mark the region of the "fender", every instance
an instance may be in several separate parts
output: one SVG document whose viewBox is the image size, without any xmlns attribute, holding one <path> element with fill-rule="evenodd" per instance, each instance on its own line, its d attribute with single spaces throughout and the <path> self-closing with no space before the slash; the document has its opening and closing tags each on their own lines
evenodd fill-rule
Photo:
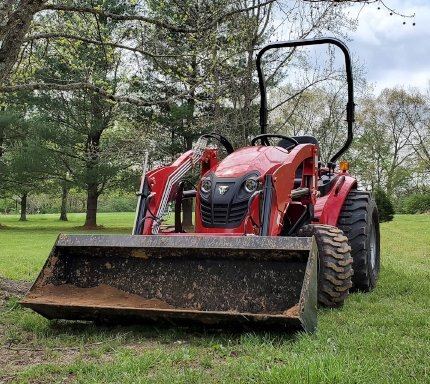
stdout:
<svg viewBox="0 0 430 384">
<path fill-rule="evenodd" d="M 346 173 L 339 173 L 339 178 L 331 190 L 327 195 L 317 199 L 314 212 L 314 219 L 313 223 L 327 224 L 328 225 L 337 226 L 338 219 L 344 203 L 350 191 L 357 187 L 357 181 L 348 174 Z"/>
</svg>

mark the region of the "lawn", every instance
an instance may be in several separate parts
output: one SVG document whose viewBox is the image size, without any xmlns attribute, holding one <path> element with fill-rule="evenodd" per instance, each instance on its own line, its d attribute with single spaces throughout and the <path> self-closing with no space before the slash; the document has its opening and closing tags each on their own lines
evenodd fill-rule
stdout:
<svg viewBox="0 0 430 384">
<path fill-rule="evenodd" d="M 233 333 L 215 329 L 159 327 L 97 327 L 90 323 L 49 321 L 30 311 L 20 308 L 13 297 L 6 301 L 0 309 L 0 382 L 47 383 L 55 382 L 100 383 L 351 383 L 430 383 L 430 215 L 400 215 L 392 222 L 382 224 L 382 268 L 378 288 L 370 294 L 351 294 L 341 310 L 319 310 L 318 330 L 314 334 L 249 332 Z M 0 276 L 29 281 L 35 278 L 59 232 L 82 232 L 73 228 L 83 224 L 82 215 L 70 215 L 71 221 L 65 224 L 59 222 L 54 215 L 29 216 L 29 222 L 19 223 L 14 216 L 0 216 L 0 223 L 8 228 L 0 230 Z M 99 223 L 107 228 L 101 233 L 130 233 L 134 214 L 101 214 Z"/>
<path fill-rule="evenodd" d="M 78 228 L 84 224 L 85 219 L 83 214 L 68 214 L 69 222 L 62 222 L 58 220 L 59 215 L 55 214 L 43 214 L 38 215 L 28 215 L 28 221 L 24 222 L 18 221 L 19 216 L 15 215 L 0 215 L 0 224 L 7 227 L 0 231 L 0 276 L 9 278 L 25 280 L 33 280 L 42 266 L 48 255 L 57 237 L 60 232 L 69 233 L 92 233 L 92 231 L 84 231 Z M 131 234 L 134 218 L 134 213 L 102 213 L 98 215 L 98 224 L 107 228 L 99 233 L 112 233 Z"/>
</svg>

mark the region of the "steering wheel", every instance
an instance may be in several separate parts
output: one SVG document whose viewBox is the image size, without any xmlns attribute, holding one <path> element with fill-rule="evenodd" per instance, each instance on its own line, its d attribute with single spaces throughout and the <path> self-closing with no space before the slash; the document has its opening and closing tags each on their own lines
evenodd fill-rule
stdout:
<svg viewBox="0 0 430 384">
<path fill-rule="evenodd" d="M 213 138 L 215 139 L 222 144 L 226 151 L 228 155 L 234 152 L 234 148 L 230 142 L 223 136 L 217 133 L 212 132 L 212 133 L 205 134 L 200 137 L 205 138 Z"/>
<path fill-rule="evenodd" d="M 257 136 L 252 139 L 251 144 L 253 146 L 255 146 L 257 141 L 260 140 L 262 145 L 269 146 L 270 144 L 268 140 L 266 140 L 270 137 L 273 137 L 283 139 L 290 141 L 293 144 L 287 148 L 286 149 L 288 150 L 293 148 L 299 144 L 297 140 L 291 137 L 283 135 L 275 134 L 262 134 Z"/>
</svg>

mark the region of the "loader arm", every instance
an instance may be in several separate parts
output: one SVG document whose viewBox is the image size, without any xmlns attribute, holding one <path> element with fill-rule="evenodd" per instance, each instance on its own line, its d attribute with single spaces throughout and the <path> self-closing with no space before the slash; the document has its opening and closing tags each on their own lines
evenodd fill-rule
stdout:
<svg viewBox="0 0 430 384">
<path fill-rule="evenodd" d="M 135 226 L 136 230 L 133 234 L 141 234 L 145 235 L 158 234 L 161 224 L 164 220 L 168 204 L 173 198 L 173 194 L 178 183 L 195 165 L 202 162 L 202 157 L 205 153 L 206 143 L 206 139 L 202 138 L 197 141 L 192 150 L 190 150 L 181 155 L 172 165 L 156 169 L 147 173 L 141 182 L 140 192 L 142 203 L 138 205 L 136 215 L 136 221 Z"/>
</svg>

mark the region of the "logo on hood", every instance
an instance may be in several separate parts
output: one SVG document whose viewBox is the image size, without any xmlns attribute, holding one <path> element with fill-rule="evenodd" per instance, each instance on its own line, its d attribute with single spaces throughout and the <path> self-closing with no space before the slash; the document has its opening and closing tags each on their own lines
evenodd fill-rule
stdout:
<svg viewBox="0 0 430 384">
<path fill-rule="evenodd" d="M 219 190 L 220 195 L 224 195 L 229 189 L 229 186 L 225 185 L 222 185 L 218 187 L 218 192 Z"/>
</svg>

